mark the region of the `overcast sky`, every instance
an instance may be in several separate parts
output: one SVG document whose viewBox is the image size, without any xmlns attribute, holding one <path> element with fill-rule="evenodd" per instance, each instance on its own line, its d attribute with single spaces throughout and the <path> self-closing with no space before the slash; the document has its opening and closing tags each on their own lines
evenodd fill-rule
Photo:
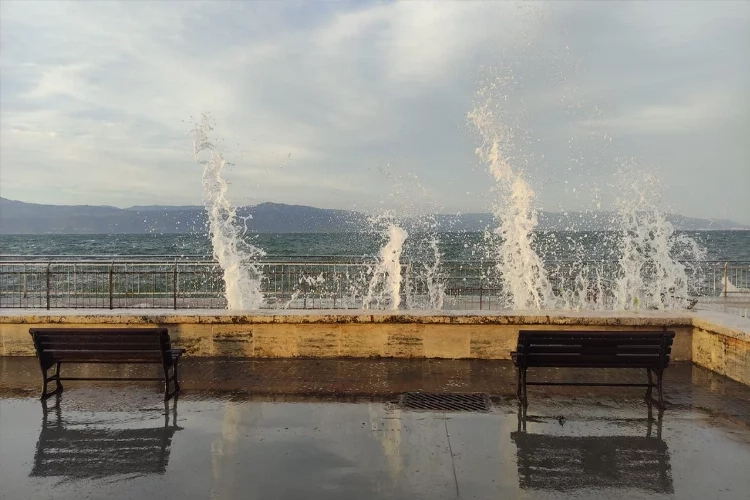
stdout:
<svg viewBox="0 0 750 500">
<path fill-rule="evenodd" d="M 683 215 L 750 220 L 750 2 L 599 2 L 524 4 L 497 1 L 371 2 L 342 3 L 79 1 L 0 1 L 0 196 L 39 203 L 130 205 L 202 203 L 201 169 L 192 156 L 190 130 L 203 112 L 211 112 L 226 157 L 235 164 L 228 173 L 231 199 L 238 204 L 268 201 L 332 208 L 377 210 L 400 196 L 408 197 L 413 176 L 443 212 L 487 211 L 492 199 L 491 178 L 474 153 L 480 139 L 467 120 L 481 86 L 496 77 L 515 81 L 505 101 L 511 126 L 522 132 L 516 160 L 537 192 L 537 207 L 551 211 L 610 207 L 619 189 L 612 183 L 618 169 L 637 176 L 637 168 L 655 170 L 663 180 L 665 205 Z"/>
</svg>

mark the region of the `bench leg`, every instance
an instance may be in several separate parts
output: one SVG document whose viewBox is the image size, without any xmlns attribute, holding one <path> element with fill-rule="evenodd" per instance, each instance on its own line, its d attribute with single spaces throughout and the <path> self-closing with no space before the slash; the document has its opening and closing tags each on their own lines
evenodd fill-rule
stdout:
<svg viewBox="0 0 750 500">
<path fill-rule="evenodd" d="M 61 363 L 58 361 L 55 365 L 55 372 L 52 376 L 48 376 L 48 371 L 53 366 L 44 367 L 40 362 L 40 366 L 43 376 L 43 387 L 40 400 L 44 401 L 54 395 L 62 393 L 63 387 L 60 381 L 60 373 Z M 54 391 L 48 393 L 48 383 L 51 381 L 55 381 L 56 387 Z"/>
<path fill-rule="evenodd" d="M 517 412 L 518 424 L 518 431 L 521 432 L 521 431 L 526 432 L 526 410 L 524 406 L 519 404 Z"/>
<path fill-rule="evenodd" d="M 654 370 L 655 374 L 657 378 L 656 384 L 653 383 L 652 374 L 652 370 L 647 368 L 648 380 L 648 386 L 645 398 L 647 401 L 652 402 L 657 405 L 660 411 L 664 411 L 663 390 L 663 369 L 659 370 Z M 654 386 L 657 388 L 658 396 L 658 400 L 654 398 L 652 394 L 652 390 Z"/>
<path fill-rule="evenodd" d="M 172 375 L 170 378 L 169 371 L 169 366 L 164 365 L 164 371 L 165 385 L 164 396 L 165 402 L 180 392 L 180 387 L 178 379 L 178 370 L 179 358 L 173 362 L 172 367 Z M 170 381 L 175 389 L 170 392 Z"/>
<path fill-rule="evenodd" d="M 527 393 L 526 381 L 527 369 L 524 367 L 521 371 L 522 396 L 522 402 L 524 409 L 527 408 L 528 404 Z"/>
<path fill-rule="evenodd" d="M 517 393 L 516 393 L 518 401 L 522 401 L 522 385 L 521 368 L 517 368 Z"/>
<path fill-rule="evenodd" d="M 164 400 L 166 401 L 170 399 L 170 385 L 169 366 L 165 365 L 163 366 L 164 372 Z"/>
<path fill-rule="evenodd" d="M 179 382 L 178 370 L 179 364 L 179 358 L 177 358 L 173 366 L 173 374 L 174 380 L 173 380 L 175 388 L 175 395 L 182 391 Z"/>
<path fill-rule="evenodd" d="M 659 406 L 660 410 L 664 410 L 663 391 L 663 369 L 657 372 L 657 380 L 659 400 Z"/>
</svg>

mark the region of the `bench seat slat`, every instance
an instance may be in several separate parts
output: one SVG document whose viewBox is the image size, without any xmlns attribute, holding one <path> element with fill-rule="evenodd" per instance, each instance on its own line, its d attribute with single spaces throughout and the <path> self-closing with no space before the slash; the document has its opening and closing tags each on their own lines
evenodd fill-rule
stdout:
<svg viewBox="0 0 750 500">
<path fill-rule="evenodd" d="M 104 350 L 98 349 L 69 349 L 48 349 L 44 351 L 46 353 L 60 355 L 82 353 L 96 354 L 106 356 L 116 356 L 120 354 L 135 355 L 162 354 L 162 350 L 152 349 L 141 349 L 137 350 L 131 349 L 108 349 Z"/>
<path fill-rule="evenodd" d="M 52 343 L 39 343 L 43 351 L 56 350 L 96 350 L 100 351 L 113 350 L 156 350 L 161 351 L 161 347 L 160 343 L 118 343 L 114 342 L 100 343 L 72 342 L 56 342 Z"/>
<path fill-rule="evenodd" d="M 544 367 L 557 368 L 636 368 L 641 369 L 655 366 L 653 362 L 644 363 L 626 362 L 582 362 L 584 363 L 566 362 L 561 361 L 559 362 L 552 362 L 536 363 L 532 362 L 526 365 L 528 368 L 540 368 Z"/>
<path fill-rule="evenodd" d="M 554 336 L 566 337 L 572 335 L 601 336 L 627 336 L 662 337 L 666 335 L 675 333 L 668 331 L 627 331 L 599 330 L 521 330 L 518 337 L 531 336 L 535 337 Z"/>
<path fill-rule="evenodd" d="M 117 335 L 121 334 L 151 336 L 155 334 L 167 333 L 167 328 L 31 328 L 29 333 L 40 335 L 95 335 L 104 334 L 108 335 L 113 334 Z"/>
<path fill-rule="evenodd" d="M 164 341 L 168 342 L 168 336 L 164 340 L 158 336 L 152 336 L 148 337 L 144 336 L 116 335 L 108 335 L 104 336 L 73 336 L 57 337 L 39 336 L 35 338 L 37 344 L 43 346 L 61 343 L 84 343 L 88 345 L 93 345 L 113 343 L 128 345 L 133 344 L 149 344 L 157 346 L 161 345 Z"/>
<path fill-rule="evenodd" d="M 70 351 L 63 352 L 55 352 L 45 355 L 45 359 L 49 359 L 56 362 L 60 362 L 78 360 L 88 360 L 92 361 L 103 360 L 122 360 L 127 359 L 148 361 L 161 364 L 163 359 L 163 354 L 156 352 L 143 352 L 137 353 L 130 351 L 100 353 L 102 352 Z"/>
<path fill-rule="evenodd" d="M 662 345 L 662 339 L 656 339 L 632 337 L 595 337 L 571 336 L 569 337 L 529 338 L 528 343 L 535 345 L 580 345 L 583 341 L 588 345 L 642 345 L 646 346 L 651 345 Z M 526 339 L 519 339 L 519 344 L 522 345 L 526 343 Z"/>
<path fill-rule="evenodd" d="M 629 354 L 659 354 L 661 351 L 661 346 L 635 346 L 631 345 L 623 346 L 600 346 L 578 345 L 566 345 L 562 346 L 556 345 L 530 345 L 527 351 L 521 348 L 517 352 L 526 353 L 530 355 L 548 353 L 574 353 L 597 354 L 614 354 L 618 353 Z"/>
<path fill-rule="evenodd" d="M 580 363 L 594 363 L 615 362 L 622 363 L 626 362 L 637 363 L 658 363 L 659 359 L 659 355 L 645 355 L 641 354 L 629 355 L 607 354 L 603 355 L 584 355 L 572 353 L 566 354 L 558 354 L 547 353 L 543 354 L 533 355 L 527 357 L 526 364 L 533 363 L 570 362 Z M 524 355 L 519 355 L 519 359 L 523 356 Z"/>
<path fill-rule="evenodd" d="M 161 337 L 161 333 L 152 333 L 147 335 L 141 334 L 133 334 L 120 331 L 116 333 L 93 333 L 81 334 L 77 333 L 65 334 L 38 334 L 34 336 L 38 339 L 45 341 L 64 341 L 72 339 L 79 339 L 91 341 L 106 341 L 109 339 L 118 339 L 125 342 L 130 341 L 150 341 Z"/>
<path fill-rule="evenodd" d="M 147 359 L 141 358 L 129 360 L 127 359 L 112 359 L 108 360 L 96 359 L 92 360 L 71 358 L 71 359 L 60 360 L 66 363 L 91 364 L 149 364 L 153 365 L 157 364 L 161 364 L 161 360 Z M 100 378 L 85 377 L 87 378 L 79 378 L 76 380 L 100 380 Z M 65 377 L 61 377 L 61 381 L 65 379 Z"/>
</svg>

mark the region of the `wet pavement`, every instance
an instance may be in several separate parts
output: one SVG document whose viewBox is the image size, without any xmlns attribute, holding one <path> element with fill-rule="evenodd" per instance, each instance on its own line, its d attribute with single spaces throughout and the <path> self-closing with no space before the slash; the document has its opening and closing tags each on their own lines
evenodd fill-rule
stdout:
<svg viewBox="0 0 750 500">
<path fill-rule="evenodd" d="M 750 499 L 750 388 L 688 363 L 676 363 L 667 370 L 665 380 L 667 407 L 663 414 L 645 405 L 640 388 L 529 388 L 529 413 L 520 415 L 512 394 L 516 388 L 511 364 L 503 361 L 395 360 L 185 360 L 182 396 L 165 406 L 157 384 L 69 382 L 62 396 L 44 405 L 37 400 L 40 375 L 34 358 L 0 358 L 0 499 L 155 498 L 348 499 L 661 498 Z M 484 393 L 491 395 L 489 412 L 450 412 L 405 410 L 397 403 L 399 394 L 412 391 Z M 556 381 L 566 377 L 599 381 L 644 378 L 643 374 L 618 371 L 545 370 L 538 376 Z M 149 374 L 149 368 L 95 367 L 97 374 Z"/>
</svg>

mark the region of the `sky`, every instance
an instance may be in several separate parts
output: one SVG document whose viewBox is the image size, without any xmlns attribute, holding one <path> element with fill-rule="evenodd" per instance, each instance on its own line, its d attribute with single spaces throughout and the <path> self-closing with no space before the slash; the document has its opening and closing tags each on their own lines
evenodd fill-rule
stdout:
<svg viewBox="0 0 750 500">
<path fill-rule="evenodd" d="M 214 137 L 228 162 L 229 198 L 238 205 L 272 202 L 369 211 L 410 210 L 416 205 L 446 212 L 488 212 L 497 193 L 487 168 L 475 153 L 482 140 L 466 116 L 479 103 L 478 91 L 501 82 L 503 91 L 492 94 L 515 138 L 508 151 L 512 165 L 524 175 L 536 193 L 535 206 L 550 212 L 614 207 L 623 191 L 617 182 L 649 171 L 660 179 L 664 208 L 687 216 L 730 219 L 750 225 L 750 2 L 573 2 L 519 3 L 494 1 L 372 2 L 194 2 L 2 0 L 0 4 L 0 196 L 35 203 L 114 205 L 198 205 L 202 203 L 201 167 L 193 156 L 191 132 L 204 113 L 211 113 Z"/>
</svg>

